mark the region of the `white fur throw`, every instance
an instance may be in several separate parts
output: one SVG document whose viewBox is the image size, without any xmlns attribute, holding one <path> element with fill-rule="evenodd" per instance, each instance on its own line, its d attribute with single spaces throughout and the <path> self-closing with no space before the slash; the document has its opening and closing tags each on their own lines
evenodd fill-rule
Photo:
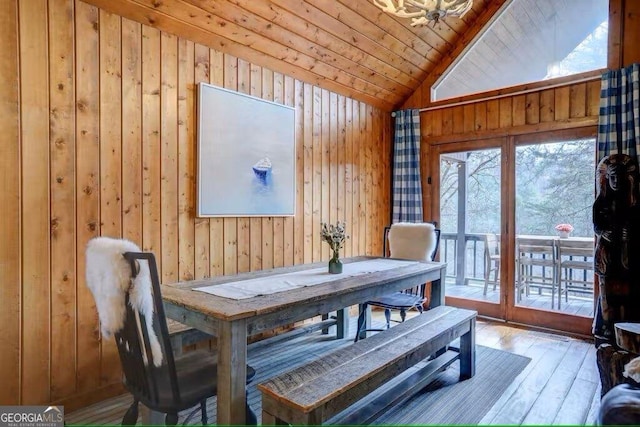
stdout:
<svg viewBox="0 0 640 427">
<path fill-rule="evenodd" d="M 154 364 L 159 367 L 162 363 L 163 357 L 160 344 L 153 328 L 153 316 L 154 308 L 149 267 L 147 262 L 139 262 L 139 271 L 135 279 L 131 279 L 131 268 L 129 262 L 122 256 L 126 252 L 140 252 L 140 248 L 132 242 L 124 239 L 115 239 L 107 237 L 97 237 L 88 242 L 86 252 L 86 280 L 95 300 L 101 326 L 101 331 L 104 336 L 109 337 L 123 328 L 126 314 L 125 297 L 131 284 L 129 303 L 133 309 L 138 311 L 144 318 L 147 326 Z M 142 354 L 146 363 L 146 354 Z"/>
<path fill-rule="evenodd" d="M 430 261 L 432 254 L 436 248 L 437 241 L 434 224 L 429 223 L 409 223 L 401 222 L 392 224 L 388 234 L 388 238 L 391 257 L 396 258 Z"/>
</svg>

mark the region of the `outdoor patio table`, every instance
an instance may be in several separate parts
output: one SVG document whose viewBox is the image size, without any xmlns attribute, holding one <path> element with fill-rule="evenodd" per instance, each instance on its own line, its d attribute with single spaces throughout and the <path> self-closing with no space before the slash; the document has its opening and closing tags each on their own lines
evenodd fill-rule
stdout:
<svg viewBox="0 0 640 427">
<path fill-rule="evenodd" d="M 432 297 L 430 306 L 444 305 L 444 279 L 446 264 L 435 262 L 402 261 L 387 258 L 358 257 L 345 260 L 343 274 L 327 274 L 327 262 L 301 265 L 163 285 L 162 291 L 167 317 L 218 337 L 218 370 L 217 425 L 245 424 L 245 384 L 248 336 L 287 325 L 325 313 L 339 310 L 338 331 L 344 333 L 348 319 L 347 308 L 377 296 L 401 290 L 427 282 L 432 282 Z"/>
</svg>

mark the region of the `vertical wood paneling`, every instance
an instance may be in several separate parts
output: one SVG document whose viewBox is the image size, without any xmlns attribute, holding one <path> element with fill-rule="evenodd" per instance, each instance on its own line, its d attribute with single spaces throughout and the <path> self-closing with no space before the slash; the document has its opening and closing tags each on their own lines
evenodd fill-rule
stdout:
<svg viewBox="0 0 640 427">
<path fill-rule="evenodd" d="M 121 90 L 121 18 L 115 15 L 100 10 L 100 32 L 99 36 L 100 40 L 100 155 L 100 201 L 101 235 L 113 237 L 118 237 L 122 235 L 121 206 L 121 195 L 122 181 L 121 164 L 122 160 L 121 141 L 122 137 L 121 112 L 122 105 Z M 103 385 L 115 383 L 120 377 L 120 369 L 117 363 L 118 359 L 117 348 L 113 339 L 102 337 L 101 344 L 101 381 Z"/>
<path fill-rule="evenodd" d="M 212 218 L 209 222 L 210 263 L 210 276 L 215 276 L 223 274 L 225 270 L 224 263 L 225 238 L 224 233 L 224 220 L 221 218 Z M 225 55 L 219 51 L 210 50 L 209 55 L 210 83 L 224 88 L 225 82 Z"/>
<path fill-rule="evenodd" d="M 375 171 L 380 171 L 382 167 L 381 162 L 382 148 L 383 150 L 381 124 L 382 120 L 379 111 L 372 109 L 371 113 L 372 121 L 370 130 L 371 152 L 371 164 L 370 168 L 371 182 L 371 192 L 370 196 L 372 205 L 371 216 L 371 224 L 369 228 L 371 235 L 371 255 L 381 255 L 381 251 L 378 251 L 378 244 L 381 240 L 378 236 L 382 235 L 380 226 L 381 216 L 378 210 L 373 208 L 373 205 L 383 200 L 383 194 L 380 180 L 380 174 L 372 172 Z"/>
<path fill-rule="evenodd" d="M 100 208 L 100 181 L 99 99 L 96 95 L 99 88 L 99 46 L 98 29 L 99 25 L 98 10 L 79 1 L 75 1 L 76 65 L 76 157 L 75 162 L 77 183 L 76 188 L 77 209 L 76 213 L 77 283 L 77 324 L 76 328 L 77 342 L 77 362 L 76 379 L 78 392 L 89 392 L 96 389 L 100 382 L 100 354 L 99 327 L 95 302 L 86 285 L 85 276 L 85 250 L 87 241 L 99 234 Z"/>
<path fill-rule="evenodd" d="M 442 110 L 441 127 L 440 125 L 442 135 L 449 135 L 453 133 L 453 108 L 447 108 Z M 421 121 L 421 127 L 425 125 L 425 134 L 431 135 L 433 131 L 433 123 L 430 119 L 426 121 Z"/>
<path fill-rule="evenodd" d="M 259 217 L 252 217 L 250 220 L 250 267 L 252 271 L 258 270 L 262 268 L 262 219 Z M 262 67 L 251 65 L 250 90 L 251 96 L 262 97 Z"/>
<path fill-rule="evenodd" d="M 320 239 L 320 224 L 323 219 L 321 210 L 322 202 L 322 143 L 321 139 L 322 121 L 322 94 L 321 89 L 317 87 L 313 87 L 312 112 L 313 110 L 312 127 L 312 140 L 311 144 L 313 152 L 312 165 L 313 163 L 312 185 L 312 261 L 320 261 L 322 256 L 322 245 Z"/>
<path fill-rule="evenodd" d="M 196 146 L 195 118 L 194 113 L 196 105 L 196 96 L 194 80 L 194 64 L 195 58 L 194 43 L 180 38 L 178 46 L 178 168 L 178 231 L 179 247 L 178 276 L 180 280 L 192 280 L 195 276 L 195 226 L 193 220 L 196 206 L 195 193 L 195 174 L 196 166 L 195 162 Z"/>
<path fill-rule="evenodd" d="M 155 254 L 164 282 L 329 259 L 329 247 L 319 239 L 320 222 L 346 220 L 350 238 L 342 256 L 379 253 L 382 227 L 388 222 L 390 198 L 390 116 L 376 108 L 235 57 L 97 9 L 78 0 L 41 0 L 29 2 L 5 1 L 0 9 L 2 76 L 20 84 L 3 86 L 0 121 L 12 144 L 5 144 L 2 160 L 2 215 L 0 258 L 3 278 L 0 297 L 6 306 L 1 313 L 2 403 L 27 404 L 58 401 L 71 409 L 121 389 L 120 366 L 112 338 L 100 337 L 95 303 L 85 283 L 85 249 L 88 241 L 99 234 L 127 238 Z M 295 217 L 195 218 L 196 130 L 197 83 L 203 81 L 296 107 L 296 213 Z"/>
<path fill-rule="evenodd" d="M 486 102 L 487 120 L 487 129 L 498 129 L 500 126 L 500 107 L 499 100 L 491 100 Z"/>
<path fill-rule="evenodd" d="M 367 217 L 367 206 L 366 204 L 367 190 L 366 186 L 367 182 L 366 144 L 363 142 L 366 141 L 366 127 L 367 123 L 366 104 L 362 103 L 358 103 L 359 124 L 358 131 L 358 142 L 359 180 L 359 228 L 357 233 L 359 250 L 359 254 L 367 254 L 366 242 L 367 224 L 366 215 Z"/>
<path fill-rule="evenodd" d="M 600 97 L 601 81 L 595 81 L 587 83 L 586 104 L 586 112 L 587 116 L 595 116 L 599 115 L 599 103 Z"/>
<path fill-rule="evenodd" d="M 194 264 L 195 272 L 195 278 L 198 279 L 209 277 L 210 273 L 210 220 L 207 218 L 195 218 L 194 230 L 195 260 Z M 210 83 L 210 55 L 209 48 L 200 44 L 195 44 L 194 49 L 194 58 L 195 62 L 194 69 L 194 82 L 196 85 L 201 82 Z M 192 109 L 190 114 L 195 127 L 197 124 Z M 194 88 L 194 103 L 197 103 L 197 88 Z M 193 146 L 195 148 L 195 140 Z"/>
<path fill-rule="evenodd" d="M 160 72 L 161 86 L 160 101 L 161 127 L 160 131 L 161 159 L 160 165 L 161 207 L 161 226 L 162 258 L 161 279 L 163 283 L 175 282 L 178 278 L 178 170 L 178 101 L 177 97 L 178 73 L 178 42 L 176 37 L 162 32 L 161 37 L 161 68 Z"/>
<path fill-rule="evenodd" d="M 274 242 L 273 219 L 272 217 L 264 217 L 262 220 L 262 269 L 268 269 L 274 267 Z M 274 89 L 273 84 L 274 84 L 273 71 L 265 69 L 263 69 L 262 76 L 262 98 L 271 101 L 273 100 Z"/>
<path fill-rule="evenodd" d="M 470 132 L 474 131 L 475 125 L 475 106 L 472 104 L 467 104 L 462 107 L 463 111 L 463 132 Z"/>
<path fill-rule="evenodd" d="M 338 101 L 337 94 L 331 92 L 329 99 L 329 108 L 330 112 L 329 123 L 328 148 L 329 160 L 328 178 L 329 186 L 329 215 L 328 220 L 331 224 L 335 224 L 338 220 L 338 182 L 339 178 L 338 173 Z"/>
<path fill-rule="evenodd" d="M 74 393 L 76 389 L 75 369 L 76 361 L 76 353 L 68 350 L 76 347 L 75 326 L 76 322 L 75 243 L 75 150 L 74 35 L 73 28 L 65 17 L 73 15 L 74 6 L 72 0 L 50 0 L 49 5 L 49 48 L 52 61 L 49 65 L 50 114 L 51 198 L 51 320 L 54 327 L 51 332 L 51 399 L 55 400 Z"/>
<path fill-rule="evenodd" d="M 321 173 L 320 210 L 320 218 L 321 222 L 331 222 L 330 213 L 331 209 L 330 200 L 330 131 L 331 127 L 330 118 L 330 91 L 323 89 L 321 92 L 321 126 L 320 145 L 321 155 L 320 159 L 321 163 Z M 330 256 L 329 251 L 329 245 L 321 243 L 321 260 L 328 260 Z"/>
<path fill-rule="evenodd" d="M 351 221 L 346 217 L 345 206 L 346 188 L 347 184 L 346 179 L 346 165 L 345 161 L 346 153 L 346 101 L 343 96 L 338 96 L 337 111 L 337 152 L 337 200 L 336 204 L 337 212 L 337 219 L 341 221 Z M 345 256 L 345 251 L 343 248 L 341 256 Z"/>
<path fill-rule="evenodd" d="M 142 79 L 142 157 L 143 165 L 142 169 L 143 185 L 143 250 L 154 252 L 157 261 L 162 262 L 161 243 L 161 142 L 160 138 L 161 124 L 161 106 L 160 102 L 161 84 L 161 72 L 160 68 L 161 48 L 160 32 L 144 25 L 142 33 Z"/>
<path fill-rule="evenodd" d="M 377 137 L 373 135 L 373 112 L 371 106 L 366 106 L 365 109 L 366 118 L 365 139 L 367 142 L 364 150 L 366 177 L 365 193 L 366 197 L 365 207 L 366 229 L 373 234 L 375 234 L 374 228 L 373 207 L 373 203 L 372 196 L 374 192 L 373 183 L 373 173 L 372 169 L 374 164 L 372 158 L 374 154 L 373 151 L 373 146 Z M 373 255 L 373 248 L 372 244 L 373 238 L 367 238 L 365 233 L 366 255 Z"/>
<path fill-rule="evenodd" d="M 224 246 L 223 267 L 224 274 L 234 274 L 238 272 L 237 259 L 237 218 L 223 218 L 223 225 Z M 237 90 L 238 84 L 238 59 L 230 54 L 224 54 L 224 76 L 223 74 L 224 87 L 231 90 Z"/>
<path fill-rule="evenodd" d="M 451 129 L 453 133 L 460 133 L 464 131 L 464 108 L 461 106 L 451 108 Z M 433 112 L 434 114 L 434 119 L 431 125 L 431 132 L 435 135 L 444 135 L 444 116 L 443 118 L 444 111 L 440 110 L 437 110 Z"/>
<path fill-rule="evenodd" d="M 352 223 L 350 235 L 353 255 L 362 253 L 359 240 L 360 232 L 360 216 L 363 207 L 360 201 L 360 176 L 361 172 L 360 161 L 360 143 L 361 139 L 360 132 L 360 102 L 352 100 L 352 127 L 351 131 L 352 137 L 352 160 L 353 174 L 352 172 L 353 208 Z"/>
<path fill-rule="evenodd" d="M 237 262 L 238 268 L 238 272 L 246 272 L 251 270 L 251 261 L 250 254 L 251 250 L 250 241 L 250 218 L 238 218 L 237 222 L 238 258 Z M 238 92 L 246 94 L 250 94 L 251 90 L 251 64 L 246 61 L 239 59 L 238 62 Z"/>
<path fill-rule="evenodd" d="M 487 129 L 487 114 L 486 103 L 476 103 L 474 107 L 475 119 L 475 125 L 474 127 L 475 131 L 483 131 Z"/>
<path fill-rule="evenodd" d="M 586 83 L 574 85 L 570 86 L 570 96 L 569 100 L 570 104 L 569 115 L 571 118 L 582 117 L 586 116 Z"/>
<path fill-rule="evenodd" d="M 569 118 L 570 114 L 570 88 L 565 86 L 566 87 L 556 88 L 554 91 L 555 120 L 565 120 Z"/>
<path fill-rule="evenodd" d="M 622 66 L 626 67 L 634 63 L 640 62 L 640 43 L 638 43 L 640 36 L 640 2 L 632 0 L 624 0 L 624 23 L 622 29 L 623 34 L 622 43 Z"/>
<path fill-rule="evenodd" d="M 296 111 L 296 178 L 296 211 L 293 228 L 294 242 L 293 264 L 299 264 L 304 263 L 305 231 L 305 202 L 304 197 L 306 185 L 305 178 L 305 148 L 304 144 L 305 136 L 305 112 L 304 85 L 301 81 L 293 80 L 293 101 Z"/>
<path fill-rule="evenodd" d="M 284 253 L 285 249 L 284 232 L 284 217 L 273 217 L 273 267 L 282 267 L 284 264 Z M 284 104 L 284 76 L 280 73 L 273 73 L 273 101 L 280 104 Z"/>
<path fill-rule="evenodd" d="M 345 192 L 345 220 L 349 229 L 348 235 L 353 234 L 352 230 L 354 226 L 353 210 L 354 194 L 353 188 L 354 182 L 354 176 L 353 139 L 353 129 L 354 125 L 353 116 L 353 101 L 348 98 L 345 101 L 345 126 L 344 130 L 345 158 L 345 180 L 344 184 Z M 345 243 L 345 256 L 352 256 L 353 252 L 353 238 L 350 237 Z"/>
<path fill-rule="evenodd" d="M 555 120 L 555 97 L 553 89 L 540 91 L 539 106 L 540 111 L 539 116 L 540 122 L 550 122 Z"/>
<path fill-rule="evenodd" d="M 512 97 L 512 126 L 520 126 L 526 123 L 526 95 L 520 95 Z"/>
<path fill-rule="evenodd" d="M 513 123 L 512 120 L 513 116 L 512 105 L 512 98 L 501 98 L 499 101 L 499 127 L 502 128 L 511 127 Z"/>
<path fill-rule="evenodd" d="M 609 0 L 609 17 L 608 28 L 607 65 L 609 69 L 616 69 L 622 67 L 623 57 L 624 20 L 624 6 L 626 2 L 632 3 L 634 0 Z"/>
<path fill-rule="evenodd" d="M 303 160 L 304 164 L 303 169 L 303 210 L 304 246 L 303 261 L 306 263 L 312 262 L 314 258 L 313 244 L 314 218 L 314 203 L 313 199 L 314 181 L 314 152 L 313 148 L 314 136 L 314 91 L 312 85 L 304 83 L 303 86 L 303 134 Z"/>
<path fill-rule="evenodd" d="M 19 2 L 20 66 L 20 80 L 28 83 L 21 86 L 21 122 L 22 195 L 22 284 L 22 354 L 21 373 L 23 402 L 44 403 L 50 400 L 50 368 L 49 364 L 50 348 L 50 201 L 49 111 L 48 38 L 47 5 L 45 1 Z"/>
<path fill-rule="evenodd" d="M 530 93 L 526 95 L 526 99 L 525 124 L 535 124 L 539 123 L 540 119 L 540 112 L 539 99 L 540 101 L 539 93 L 535 92 L 536 93 Z"/>
<path fill-rule="evenodd" d="M 142 119 L 141 115 L 142 97 L 142 61 L 142 30 L 141 25 L 130 20 L 122 19 L 122 26 L 122 154 L 122 229 L 123 237 L 139 244 L 142 240 L 142 176 L 141 172 L 142 158 Z"/>
<path fill-rule="evenodd" d="M 283 241 L 284 245 L 283 262 L 284 267 L 294 265 L 295 249 L 296 244 L 294 231 L 295 225 L 294 217 L 283 217 L 284 224 Z M 284 104 L 290 107 L 295 107 L 295 83 L 293 78 L 288 76 L 284 76 Z M 300 138 L 301 130 L 300 126 L 296 123 L 294 132 L 296 144 L 294 148 L 294 156 L 299 163 L 299 158 L 301 151 Z M 301 193 L 299 189 L 300 183 L 296 182 L 295 189 L 295 200 L 294 204 L 297 212 L 298 204 L 301 199 Z M 299 181 L 302 176 L 300 166 L 296 163 L 296 181 Z"/>
<path fill-rule="evenodd" d="M 0 402 L 6 405 L 17 405 L 20 401 L 20 312 L 21 254 L 21 169 L 20 154 L 21 150 L 20 127 L 19 85 L 18 26 L 18 5 L 17 0 L 0 1 L 0 74 L 6 80 L 0 87 L 0 127 L 3 131 L 4 142 L 0 159 L 0 212 L 1 219 L 0 226 L 0 275 L 2 279 L 0 286 L 0 299 L 2 306 L 0 314 L 0 378 L 3 378 L 3 387 L 0 387 Z"/>
</svg>

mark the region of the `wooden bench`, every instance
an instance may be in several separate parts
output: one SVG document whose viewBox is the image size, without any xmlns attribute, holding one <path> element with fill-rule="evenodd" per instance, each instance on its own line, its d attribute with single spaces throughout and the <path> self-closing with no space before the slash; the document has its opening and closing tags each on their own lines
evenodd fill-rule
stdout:
<svg viewBox="0 0 640 427">
<path fill-rule="evenodd" d="M 465 379 L 475 375 L 475 321 L 477 312 L 445 306 L 439 306 L 392 328 L 333 352 L 319 359 L 282 374 L 257 386 L 262 393 L 262 424 L 322 424 L 408 369 L 431 356 L 438 355 L 408 377 L 377 397 L 362 410 L 341 419 L 340 424 L 367 424 L 383 413 L 389 406 L 399 404 L 426 386 L 440 372 L 456 360 L 460 359 L 460 378 Z M 457 337 L 461 338 L 459 351 L 443 350 Z"/>
</svg>

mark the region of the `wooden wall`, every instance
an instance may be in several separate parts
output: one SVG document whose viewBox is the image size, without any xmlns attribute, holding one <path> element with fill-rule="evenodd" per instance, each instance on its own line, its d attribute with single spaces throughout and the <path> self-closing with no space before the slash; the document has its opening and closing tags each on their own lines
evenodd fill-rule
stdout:
<svg viewBox="0 0 640 427">
<path fill-rule="evenodd" d="M 598 119 L 600 80 L 596 77 L 591 81 L 554 88 L 542 89 L 528 93 L 485 100 L 481 99 L 460 105 L 435 107 L 421 113 L 421 134 L 422 138 L 421 151 L 423 176 L 427 177 L 433 174 L 435 166 L 431 158 L 432 146 L 467 141 L 468 148 L 472 148 L 475 141 L 520 134 L 533 134 L 539 132 L 590 127 L 595 127 Z M 425 217 L 435 217 L 434 192 L 434 185 L 425 185 L 423 189 Z"/>
<path fill-rule="evenodd" d="M 0 313 L 0 405 L 61 402 L 71 409 L 120 390 L 119 362 L 113 341 L 100 339 L 94 302 L 84 283 L 84 250 L 88 239 L 100 235 L 129 238 L 157 255 L 164 283 L 329 259 L 328 247 L 319 240 L 320 221 L 346 220 L 350 236 L 343 255 L 381 254 L 381 229 L 390 219 L 390 115 L 373 107 L 195 43 L 122 18 L 75 0 L 4 0 L 0 2 L 0 123 L 2 138 L 0 162 L 0 300 L 3 304 Z M 297 203 L 295 217 L 195 219 L 196 84 L 202 81 L 296 107 Z"/>
<path fill-rule="evenodd" d="M 640 43 L 637 42 L 640 38 L 640 3 L 636 0 L 609 0 L 609 35 L 608 58 L 608 68 L 613 69 L 624 67 L 636 62 L 640 62 Z"/>
</svg>

